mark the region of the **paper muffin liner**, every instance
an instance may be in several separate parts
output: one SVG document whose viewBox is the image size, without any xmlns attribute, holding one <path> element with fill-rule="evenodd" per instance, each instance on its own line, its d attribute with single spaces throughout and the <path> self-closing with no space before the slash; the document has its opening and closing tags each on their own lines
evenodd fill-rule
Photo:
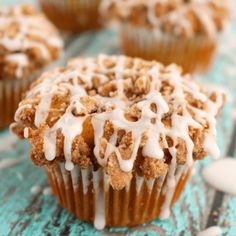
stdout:
<svg viewBox="0 0 236 236">
<path fill-rule="evenodd" d="M 91 29 L 95 29 L 100 27 L 98 10 L 99 6 L 101 0 L 40 0 L 41 7 L 45 13 L 54 24 L 63 30 L 75 32 L 79 32 Z"/>
<path fill-rule="evenodd" d="M 167 174 L 156 179 L 147 180 L 142 177 L 137 175 L 133 177 L 129 185 L 123 189 L 118 191 L 113 189 L 109 183 L 109 179 L 102 167 L 96 171 L 89 169 L 82 169 L 77 166 L 71 171 L 67 171 L 62 163 L 51 167 L 46 167 L 49 183 L 51 186 L 54 194 L 58 199 L 62 206 L 82 220 L 93 224 L 97 229 L 101 229 L 107 226 L 111 227 L 116 226 L 134 226 L 151 220 L 158 217 L 164 219 L 169 216 L 171 207 L 177 200 L 184 187 L 189 175 L 191 168 L 185 165 L 178 165 L 171 167 Z"/>
<path fill-rule="evenodd" d="M 183 67 L 184 72 L 191 72 L 198 71 L 203 72 L 207 71 L 212 61 L 217 45 L 217 37 L 198 36 L 190 38 L 178 37 L 173 36 L 152 30 L 147 28 L 143 28 L 129 24 L 120 24 L 120 33 L 122 46 L 124 51 L 128 56 L 139 57 L 149 60 L 156 60 L 161 62 L 166 65 L 173 63 L 175 63 Z"/>
<path fill-rule="evenodd" d="M 0 80 L 0 129 L 2 129 L 8 126 L 14 119 L 14 115 L 17 108 L 22 98 L 22 96 L 26 91 L 33 80 L 33 76 L 28 78 L 17 79 L 11 80 Z"/>
</svg>

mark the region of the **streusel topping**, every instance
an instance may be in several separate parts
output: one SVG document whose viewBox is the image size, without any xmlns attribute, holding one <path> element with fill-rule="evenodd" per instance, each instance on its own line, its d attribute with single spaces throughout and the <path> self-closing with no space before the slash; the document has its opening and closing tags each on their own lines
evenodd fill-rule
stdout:
<svg viewBox="0 0 236 236">
<path fill-rule="evenodd" d="M 35 11 L 31 5 L 23 5 L 21 6 L 15 6 L 7 8 L 0 7 L 0 80 L 11 79 L 20 79 L 26 77 L 36 70 L 41 68 L 53 60 L 57 59 L 60 53 L 63 44 L 56 29 L 45 16 Z"/>
<path fill-rule="evenodd" d="M 190 166 L 194 160 L 201 159 L 208 154 L 218 156 L 219 152 L 216 142 L 216 116 L 224 101 L 224 96 L 221 92 L 213 91 L 205 91 L 199 83 L 191 79 L 188 75 L 182 76 L 180 68 L 174 65 L 166 67 L 156 62 L 122 56 L 112 56 L 100 55 L 95 58 L 77 58 L 69 62 L 66 68 L 60 68 L 45 73 L 34 83 L 24 99 L 20 104 L 15 116 L 16 123 L 12 125 L 12 129 L 19 135 L 29 139 L 32 143 L 31 158 L 37 165 L 50 165 L 60 161 L 65 162 L 66 170 L 73 170 L 75 163 L 86 169 L 91 165 L 95 168 L 102 167 L 106 169 L 112 186 L 117 189 L 123 188 L 130 180 L 134 171 L 147 178 L 157 178 L 167 172 L 171 160 L 175 159 L 177 164 L 186 164 Z"/>
<path fill-rule="evenodd" d="M 149 27 L 153 28 L 158 33 L 163 32 L 173 34 L 177 36 L 191 37 L 194 35 L 204 35 L 213 36 L 224 28 L 225 23 L 229 20 L 231 5 L 229 0 L 221 1 L 223 0 L 103 0 L 101 7 L 101 11 L 103 15 L 110 18 L 114 18 L 126 23 L 131 23 L 134 25 Z"/>
</svg>

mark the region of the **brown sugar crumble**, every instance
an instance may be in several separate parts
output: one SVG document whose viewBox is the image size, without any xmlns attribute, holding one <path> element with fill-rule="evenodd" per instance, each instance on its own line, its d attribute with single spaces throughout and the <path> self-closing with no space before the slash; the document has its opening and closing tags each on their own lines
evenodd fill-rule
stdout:
<svg viewBox="0 0 236 236">
<path fill-rule="evenodd" d="M 128 184 L 136 172 L 147 179 L 158 178 L 167 173 L 173 164 L 180 165 L 190 165 L 193 161 L 204 158 L 208 154 L 216 152 L 217 146 L 212 151 L 212 145 L 215 141 L 215 117 L 223 105 L 224 101 L 224 94 L 218 91 L 208 92 L 197 82 L 193 80 L 187 75 L 182 75 L 179 67 L 172 65 L 165 67 L 157 62 L 122 56 L 112 56 L 100 55 L 94 58 L 78 58 L 71 60 L 65 68 L 59 68 L 45 73 L 33 84 L 23 100 L 20 104 L 15 117 L 16 121 L 12 126 L 12 130 L 21 137 L 28 138 L 33 146 L 29 155 L 35 164 L 41 166 L 51 166 L 64 161 L 67 170 L 72 170 L 74 165 L 78 165 L 82 168 L 88 168 L 92 166 L 95 169 L 103 167 L 108 175 L 109 181 L 115 190 L 121 189 Z M 214 99 L 210 99 L 214 94 Z"/>
</svg>

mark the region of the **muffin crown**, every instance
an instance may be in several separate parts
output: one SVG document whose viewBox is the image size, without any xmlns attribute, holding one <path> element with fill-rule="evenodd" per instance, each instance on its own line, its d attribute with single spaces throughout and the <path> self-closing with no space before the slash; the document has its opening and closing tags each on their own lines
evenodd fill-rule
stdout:
<svg viewBox="0 0 236 236">
<path fill-rule="evenodd" d="M 206 0 L 202 1 L 196 0 L 126 0 L 103 0 L 101 7 L 101 13 L 106 17 L 116 19 L 126 23 L 130 23 L 133 25 L 149 27 L 153 28 L 157 33 L 163 32 L 177 36 L 190 37 L 197 35 L 215 36 L 217 32 L 222 31 L 226 22 L 229 21 L 231 2 L 230 0 L 223 1 L 219 0 Z"/>
<path fill-rule="evenodd" d="M 20 6 L 16 6 L 7 8 L 0 7 L 0 79 L 20 79 L 26 77 L 36 70 L 39 69 L 51 61 L 56 59 L 59 55 L 63 44 L 55 27 L 48 21 L 44 15 L 36 12 L 32 6 L 28 5 L 24 5 Z"/>
<path fill-rule="evenodd" d="M 223 104 L 224 97 L 222 93 L 217 91 L 207 92 L 197 82 L 186 76 L 181 75 L 181 69 L 174 65 L 166 67 L 156 62 L 122 56 L 112 56 L 100 55 L 95 58 L 77 58 L 69 62 L 66 68 L 60 68 L 45 73 L 31 87 L 25 98 L 20 104 L 15 116 L 16 123 L 12 125 L 13 132 L 30 139 L 32 145 L 31 158 L 38 165 L 52 165 L 59 161 L 65 162 L 66 170 L 72 170 L 75 163 L 86 169 L 91 165 L 96 169 L 101 166 L 106 169 L 114 188 L 121 189 L 131 180 L 133 171 L 147 178 L 157 178 L 167 172 L 169 163 L 174 160 L 179 164 L 192 165 L 193 160 L 201 159 L 207 154 L 220 155 L 215 140 L 216 130 L 215 117 Z"/>
</svg>

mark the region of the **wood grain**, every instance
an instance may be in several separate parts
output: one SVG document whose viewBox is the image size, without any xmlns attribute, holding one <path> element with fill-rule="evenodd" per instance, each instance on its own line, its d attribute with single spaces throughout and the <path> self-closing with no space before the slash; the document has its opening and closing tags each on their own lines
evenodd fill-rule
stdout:
<svg viewBox="0 0 236 236">
<path fill-rule="evenodd" d="M 211 162 L 210 157 L 198 163 L 196 167 L 196 173 L 188 183 L 180 199 L 175 205 L 172 211 L 172 216 L 167 220 L 163 221 L 155 220 L 145 225 L 130 229 L 124 228 L 118 228 L 106 229 L 101 232 L 95 230 L 91 225 L 84 223 L 77 219 L 59 206 L 56 200 L 53 196 L 46 196 L 41 193 L 35 195 L 30 192 L 31 187 L 37 184 L 43 188 L 47 186 L 47 181 L 46 176 L 41 169 L 34 167 L 27 158 L 29 146 L 26 142 L 18 141 L 10 146 L 6 143 L 5 151 L 0 152 L 0 160 L 18 157 L 21 161 L 19 164 L 13 167 L 0 170 L 0 236 L 13 235 L 90 235 L 151 235 L 196 235 L 196 233 L 208 226 L 215 224 L 221 225 L 226 235 L 236 236 L 236 197 L 220 193 L 205 184 L 200 174 L 203 167 Z M 227 89 L 230 95 L 230 100 L 219 119 L 218 132 L 218 142 L 222 155 L 226 155 L 235 156 L 235 144 L 236 132 L 235 123 L 232 117 L 232 111 L 235 99 L 236 83 L 235 79 L 236 75 L 235 61 L 236 49 L 234 45 L 236 41 L 236 30 L 233 28 L 221 41 L 222 45 L 210 72 L 204 76 L 197 76 L 202 81 L 208 83 L 215 83 Z M 121 52 L 118 46 L 118 41 L 115 32 L 105 31 L 87 33 L 82 35 L 66 36 L 66 51 L 62 60 L 56 64 L 63 65 L 69 57 L 80 55 L 94 55 L 100 52 L 112 54 Z M 0 143 L 9 134 L 8 129 L 0 133 Z M 219 208 L 219 214 L 217 217 L 214 212 Z"/>
</svg>

